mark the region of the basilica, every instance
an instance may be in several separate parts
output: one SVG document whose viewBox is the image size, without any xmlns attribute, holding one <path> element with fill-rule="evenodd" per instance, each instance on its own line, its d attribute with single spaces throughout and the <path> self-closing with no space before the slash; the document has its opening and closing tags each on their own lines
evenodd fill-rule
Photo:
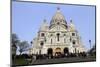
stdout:
<svg viewBox="0 0 100 67">
<path fill-rule="evenodd" d="M 43 24 L 41 25 L 36 37 L 32 40 L 32 45 L 33 45 L 31 50 L 30 51 L 31 54 L 49 54 L 54 55 L 58 53 L 64 54 L 71 53 L 75 53 L 86 52 L 86 50 L 81 40 L 81 38 L 76 28 L 75 27 L 74 23 L 71 18 L 70 22 L 67 22 L 63 14 L 61 13 L 60 8 L 57 8 L 56 12 L 55 13 L 50 22 L 50 23 L 49 25 L 46 19 L 43 20 Z"/>
</svg>

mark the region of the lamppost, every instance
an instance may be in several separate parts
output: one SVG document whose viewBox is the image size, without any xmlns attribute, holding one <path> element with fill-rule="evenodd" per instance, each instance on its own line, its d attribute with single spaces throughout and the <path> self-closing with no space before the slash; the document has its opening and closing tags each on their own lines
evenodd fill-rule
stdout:
<svg viewBox="0 0 100 67">
<path fill-rule="evenodd" d="M 89 40 L 90 48 L 91 51 L 91 40 Z"/>
</svg>

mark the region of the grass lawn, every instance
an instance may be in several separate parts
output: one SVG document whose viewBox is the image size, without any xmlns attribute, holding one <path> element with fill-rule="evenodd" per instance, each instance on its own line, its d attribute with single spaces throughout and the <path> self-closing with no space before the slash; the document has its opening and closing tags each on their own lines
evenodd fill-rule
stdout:
<svg viewBox="0 0 100 67">
<path fill-rule="evenodd" d="M 20 59 L 15 59 L 14 64 L 17 65 L 28 65 L 28 61 L 23 58 L 18 58 Z"/>
</svg>

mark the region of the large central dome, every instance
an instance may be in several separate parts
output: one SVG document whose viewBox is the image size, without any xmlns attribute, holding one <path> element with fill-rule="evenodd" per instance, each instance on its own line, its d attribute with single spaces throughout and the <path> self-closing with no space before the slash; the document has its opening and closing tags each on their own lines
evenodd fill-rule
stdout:
<svg viewBox="0 0 100 67">
<path fill-rule="evenodd" d="M 61 25 L 65 25 L 63 26 L 67 27 L 67 23 L 64 16 L 63 15 L 60 10 L 60 8 L 57 8 L 57 10 L 54 16 L 53 16 L 51 21 L 50 24 L 51 27 L 55 25 L 59 25 L 57 24 Z"/>
<path fill-rule="evenodd" d="M 55 14 L 52 19 L 55 20 L 53 19 L 61 20 L 65 20 L 65 19 L 61 12 L 59 11 L 61 10 L 57 10 L 57 12 Z"/>
</svg>

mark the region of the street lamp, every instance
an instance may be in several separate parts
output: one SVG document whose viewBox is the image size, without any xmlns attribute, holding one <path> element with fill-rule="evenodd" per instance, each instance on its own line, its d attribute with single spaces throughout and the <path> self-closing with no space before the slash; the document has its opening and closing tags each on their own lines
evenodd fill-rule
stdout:
<svg viewBox="0 0 100 67">
<path fill-rule="evenodd" d="M 91 50 L 91 40 L 89 40 L 90 48 Z"/>
</svg>

